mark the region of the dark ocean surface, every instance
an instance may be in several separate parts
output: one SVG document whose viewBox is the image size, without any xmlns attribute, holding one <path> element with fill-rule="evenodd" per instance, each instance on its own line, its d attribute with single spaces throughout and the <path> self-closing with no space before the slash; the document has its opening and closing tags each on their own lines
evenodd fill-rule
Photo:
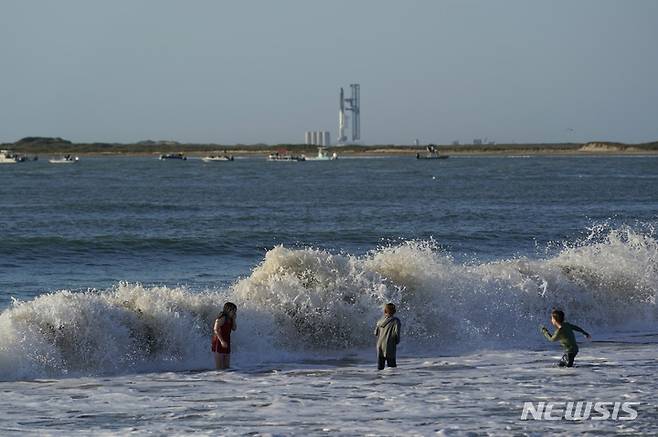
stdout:
<svg viewBox="0 0 658 437">
<path fill-rule="evenodd" d="M 628 226 L 649 233 L 658 220 L 658 156 L 586 157 L 457 157 L 436 161 L 420 161 L 405 157 L 394 157 L 294 163 L 268 162 L 264 159 L 238 159 L 233 162 L 205 163 L 199 160 L 163 161 L 148 157 L 84 157 L 75 165 L 50 165 L 47 160 L 0 166 L 0 308 L 7 307 L 11 296 L 22 299 L 57 290 L 104 289 L 120 281 L 157 285 L 181 285 L 200 290 L 224 286 L 247 274 L 262 261 L 266 251 L 279 244 L 292 248 L 310 247 L 357 255 L 405 240 L 431 240 L 457 260 L 487 261 L 521 256 L 542 257 L 554 247 L 585 239 L 593 226 Z"/>
</svg>

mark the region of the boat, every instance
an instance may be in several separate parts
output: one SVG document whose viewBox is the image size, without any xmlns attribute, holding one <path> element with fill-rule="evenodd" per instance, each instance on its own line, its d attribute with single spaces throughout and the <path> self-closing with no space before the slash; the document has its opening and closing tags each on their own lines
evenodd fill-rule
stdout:
<svg viewBox="0 0 658 437">
<path fill-rule="evenodd" d="M 314 161 L 321 161 L 336 160 L 338 159 L 338 155 L 335 151 L 331 156 L 329 156 L 324 148 L 318 148 L 318 154 L 316 157 L 312 157 L 306 158 L 307 160 Z"/>
<path fill-rule="evenodd" d="M 450 155 L 443 155 L 439 154 L 434 145 L 430 144 L 426 147 L 426 148 L 428 152 L 426 155 L 422 155 L 419 153 L 416 154 L 416 159 L 429 160 L 444 159 L 448 159 Z"/>
<path fill-rule="evenodd" d="M 445 159 L 449 159 L 449 155 L 440 155 L 436 154 L 420 155 L 418 152 L 416 155 L 416 159 L 425 160 Z"/>
<path fill-rule="evenodd" d="M 48 163 L 59 164 L 71 164 L 76 163 L 79 161 L 79 157 L 76 156 L 74 157 L 68 154 L 59 158 L 53 158 L 49 159 Z"/>
<path fill-rule="evenodd" d="M 159 159 L 162 160 L 187 160 L 187 158 L 184 154 L 180 153 L 167 153 L 169 154 L 164 154 L 160 155 Z"/>
<path fill-rule="evenodd" d="M 222 162 L 233 161 L 234 159 L 233 155 L 229 155 L 225 150 L 222 155 L 216 154 L 218 155 L 212 155 L 201 158 L 203 162 Z"/>
<path fill-rule="evenodd" d="M 200 159 L 205 162 L 216 162 L 229 161 L 233 161 L 235 157 L 231 156 L 207 156 Z"/>
<path fill-rule="evenodd" d="M 27 159 L 24 157 L 7 150 L 0 150 L 0 163 L 16 163 L 25 161 Z"/>
<path fill-rule="evenodd" d="M 293 162 L 306 161 L 305 155 L 293 155 L 284 150 L 280 152 L 275 152 L 267 156 L 269 161 L 274 161 Z"/>
</svg>

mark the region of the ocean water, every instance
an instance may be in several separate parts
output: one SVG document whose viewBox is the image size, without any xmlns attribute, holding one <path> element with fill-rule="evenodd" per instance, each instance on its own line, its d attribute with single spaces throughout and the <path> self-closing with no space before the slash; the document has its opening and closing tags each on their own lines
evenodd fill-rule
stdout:
<svg viewBox="0 0 658 437">
<path fill-rule="evenodd" d="M 167 162 L 148 157 L 89 157 L 74 165 L 50 165 L 45 161 L 0 166 L 0 408 L 0 433 L 65 434 L 174 433 L 304 435 L 411 435 L 478 433 L 502 434 L 563 433 L 657 433 L 658 259 L 658 156 L 623 157 L 458 157 L 434 162 L 398 157 L 295 163 L 270 162 L 256 158 L 208 164 L 195 159 Z M 524 402 L 638 402 L 636 420 L 520 420 Z M 568 319 L 593 333 L 594 342 L 582 341 L 575 369 L 558 369 L 559 346 L 546 342 L 539 332 L 553 306 L 564 308 Z M 374 324 L 388 300 L 397 303 L 403 329 L 398 369 L 374 370 Z M 209 345 L 211 323 L 226 299 L 238 303 L 238 329 L 234 335 L 231 372 L 214 372 Z"/>
</svg>

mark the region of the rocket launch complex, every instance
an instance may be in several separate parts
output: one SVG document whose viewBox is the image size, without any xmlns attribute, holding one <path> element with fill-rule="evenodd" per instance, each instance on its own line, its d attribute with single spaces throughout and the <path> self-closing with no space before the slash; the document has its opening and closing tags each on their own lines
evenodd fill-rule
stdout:
<svg viewBox="0 0 658 437">
<path fill-rule="evenodd" d="M 355 143 L 359 141 L 361 137 L 360 132 L 360 84 L 350 84 L 351 92 L 351 98 L 344 98 L 344 89 L 340 87 L 339 108 L 339 122 L 338 137 L 337 141 L 338 145 L 344 145 L 350 143 Z M 351 137 L 349 140 L 345 132 L 348 126 L 349 122 L 346 112 L 352 112 L 352 122 Z"/>
<path fill-rule="evenodd" d="M 338 146 L 357 143 L 361 140 L 360 121 L 360 84 L 350 84 L 351 94 L 347 99 L 345 96 L 344 90 L 341 86 L 339 94 L 339 110 L 337 144 Z M 330 136 L 328 131 L 305 131 L 305 144 L 325 147 L 330 146 Z M 349 128 L 351 123 L 351 135 L 348 137 L 346 132 Z M 351 111 L 351 115 L 346 114 Z"/>
</svg>

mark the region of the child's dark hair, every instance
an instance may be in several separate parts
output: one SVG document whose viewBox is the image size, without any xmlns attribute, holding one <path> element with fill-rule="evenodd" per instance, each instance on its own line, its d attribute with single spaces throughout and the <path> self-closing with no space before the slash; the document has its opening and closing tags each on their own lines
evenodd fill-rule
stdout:
<svg viewBox="0 0 658 437">
<path fill-rule="evenodd" d="M 387 303 L 384 308 L 387 314 L 391 315 L 395 314 L 396 310 L 396 308 L 394 304 L 392 303 Z"/>
<path fill-rule="evenodd" d="M 564 322 L 564 317 L 565 319 L 564 312 L 561 310 L 557 309 L 553 309 L 551 313 L 551 316 L 560 324 Z"/>
<path fill-rule="evenodd" d="M 219 317 L 220 317 L 223 315 L 227 314 L 232 311 L 237 311 L 237 307 L 234 303 L 230 302 L 226 302 L 223 308 L 223 310 Z"/>
</svg>

